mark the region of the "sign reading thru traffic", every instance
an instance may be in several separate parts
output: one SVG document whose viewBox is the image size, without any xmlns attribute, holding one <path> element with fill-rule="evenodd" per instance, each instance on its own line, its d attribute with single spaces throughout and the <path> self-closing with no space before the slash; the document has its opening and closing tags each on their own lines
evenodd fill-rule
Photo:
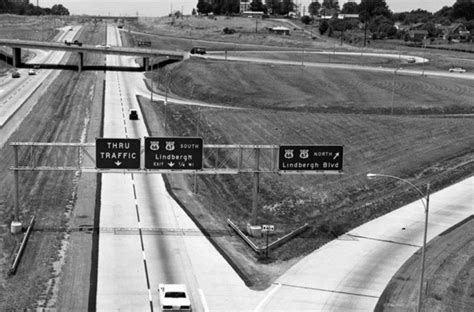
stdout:
<svg viewBox="0 0 474 312">
<path fill-rule="evenodd" d="M 178 137 L 145 137 L 145 169 L 187 170 L 198 170 L 202 169 L 203 148 L 203 142 L 202 138 Z"/>
<path fill-rule="evenodd" d="M 343 146 L 325 146 L 315 145 L 311 146 L 293 145 L 289 145 L 285 146 L 280 146 L 279 151 L 279 171 L 343 171 Z"/>
<path fill-rule="evenodd" d="M 103 169 L 140 169 L 140 139 L 116 138 L 96 138 L 96 168 Z"/>
</svg>

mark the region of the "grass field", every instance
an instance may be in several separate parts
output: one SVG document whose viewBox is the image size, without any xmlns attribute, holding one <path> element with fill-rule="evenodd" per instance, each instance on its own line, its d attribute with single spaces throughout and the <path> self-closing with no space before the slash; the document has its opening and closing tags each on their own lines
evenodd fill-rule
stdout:
<svg viewBox="0 0 474 312">
<path fill-rule="evenodd" d="M 460 118 L 446 114 L 472 114 L 474 109 L 474 91 L 471 81 L 328 69 L 317 69 L 300 66 L 257 65 L 249 63 L 217 62 L 191 60 L 171 67 L 155 74 L 155 86 L 163 91 L 166 85 L 174 95 L 226 106 L 244 108 L 237 111 L 167 105 L 166 114 L 163 105 L 149 104 L 142 98 L 144 109 L 152 131 L 158 131 L 166 117 L 169 135 L 201 135 L 207 144 L 343 144 L 345 149 L 344 176 L 287 176 L 263 175 L 260 182 L 260 209 L 259 222 L 275 224 L 280 235 L 305 222 L 310 222 L 311 229 L 288 245 L 282 247 L 272 253 L 272 264 L 263 265 L 258 258 L 232 238 L 228 239 L 225 250 L 240 263 L 240 268 L 250 276 L 254 288 L 263 288 L 296 259 L 350 229 L 415 199 L 417 195 L 402 185 L 390 181 L 368 182 L 365 177 L 367 172 L 387 173 L 405 178 L 420 186 L 429 181 L 437 189 L 470 175 L 474 169 L 471 163 L 465 166 L 457 166 L 471 159 L 474 151 L 474 123 L 471 117 Z M 243 229 L 250 218 L 252 184 L 250 175 L 233 176 L 198 176 L 198 196 L 188 196 L 194 186 L 192 177 L 168 176 L 178 196 L 191 204 L 187 205 L 207 230 L 225 229 L 225 218 L 233 218 Z M 430 53 L 430 62 L 425 69 L 446 70 L 454 59 L 464 59 L 463 66 L 472 66 L 472 55 L 437 52 Z M 400 67 L 397 61 L 369 58 L 360 61 L 338 56 L 308 56 L 303 61 L 350 63 L 392 67 Z M 254 39 L 252 34 L 250 41 L 242 35 L 238 40 L 243 43 L 231 45 L 218 41 L 198 42 L 206 47 L 227 50 L 229 55 L 245 54 L 236 51 L 258 49 L 251 46 L 241 47 Z M 260 56 L 301 61 L 301 54 L 277 54 L 262 53 Z M 175 40 L 175 48 L 188 49 L 192 43 L 188 40 Z M 173 39 L 147 36 L 157 46 Z M 261 40 L 267 50 L 273 41 L 262 34 Z M 421 56 L 420 50 L 403 48 L 404 53 Z M 330 51 L 335 49 L 334 42 L 328 42 L 325 47 Z M 405 67 L 421 67 L 421 65 L 401 64 Z M 283 38 L 290 47 L 292 38 Z"/>
</svg>

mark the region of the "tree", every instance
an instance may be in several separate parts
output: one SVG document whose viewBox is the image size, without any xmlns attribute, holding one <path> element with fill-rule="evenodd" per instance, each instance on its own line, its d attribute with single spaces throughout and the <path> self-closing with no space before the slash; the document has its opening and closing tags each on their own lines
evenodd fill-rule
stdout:
<svg viewBox="0 0 474 312">
<path fill-rule="evenodd" d="M 267 9 L 265 5 L 264 6 L 261 0 L 252 0 L 252 1 L 249 6 L 249 10 L 251 11 L 264 12 L 265 14 L 267 13 Z"/>
<path fill-rule="evenodd" d="M 319 31 L 321 35 L 322 35 L 328 30 L 329 26 L 328 22 L 325 20 L 324 20 L 320 23 L 319 27 Z"/>
<path fill-rule="evenodd" d="M 312 22 L 312 18 L 309 16 L 305 15 L 301 17 L 301 22 L 306 25 L 310 24 Z"/>
<path fill-rule="evenodd" d="M 347 2 L 343 5 L 341 13 L 348 14 L 354 14 L 358 13 L 358 7 L 357 3 L 353 2 Z"/>
<path fill-rule="evenodd" d="M 283 0 L 281 4 L 280 11 L 279 13 L 282 15 L 286 15 L 290 12 L 294 11 L 295 6 L 292 0 Z"/>
<path fill-rule="evenodd" d="M 322 7 L 328 9 L 334 9 L 339 10 L 339 4 L 337 0 L 323 0 Z"/>
<path fill-rule="evenodd" d="M 311 3 L 308 7 L 308 12 L 312 15 L 318 15 L 321 8 L 321 4 L 317 1 L 313 1 L 315 2 L 311 2 Z"/>
<path fill-rule="evenodd" d="M 458 19 L 464 18 L 468 21 L 470 20 L 474 20 L 474 2 L 470 2 L 459 0 L 457 0 L 455 4 L 453 5 L 452 9 L 452 13 L 451 17 L 453 20 Z"/>
<path fill-rule="evenodd" d="M 57 4 L 52 6 L 51 11 L 53 15 L 59 15 L 63 16 L 70 15 L 70 14 L 67 8 L 60 4 Z"/>
<path fill-rule="evenodd" d="M 266 0 L 266 6 L 270 13 L 273 14 L 278 14 L 280 13 L 281 3 L 279 0 Z"/>
<path fill-rule="evenodd" d="M 212 13 L 212 5 L 204 0 L 199 0 L 197 6 L 198 13 L 203 14 L 209 14 L 211 11 Z"/>
<path fill-rule="evenodd" d="M 385 0 L 362 0 L 359 6 L 359 15 L 360 19 L 364 24 L 364 46 L 366 46 L 367 31 L 371 22 L 374 18 L 378 16 L 382 16 L 390 18 L 392 14 L 387 5 Z"/>
</svg>

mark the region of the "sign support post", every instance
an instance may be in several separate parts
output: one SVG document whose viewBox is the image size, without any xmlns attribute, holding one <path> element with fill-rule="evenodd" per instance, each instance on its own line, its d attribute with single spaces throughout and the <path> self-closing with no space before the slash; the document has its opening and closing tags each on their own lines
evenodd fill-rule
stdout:
<svg viewBox="0 0 474 312">
<path fill-rule="evenodd" d="M 14 203 L 14 211 L 15 209 L 14 216 L 14 221 L 20 222 L 19 213 L 20 209 L 19 198 L 19 172 L 18 170 L 14 170 L 14 192 L 15 196 Z M 14 144 L 14 156 L 15 167 L 16 169 L 19 165 L 18 156 L 18 146 Z"/>
<path fill-rule="evenodd" d="M 259 181 L 259 171 L 260 149 L 256 148 L 255 150 L 254 148 L 255 154 L 255 171 L 253 174 L 253 187 L 252 208 L 252 217 L 251 221 L 252 221 L 251 225 L 255 225 L 257 224 L 258 212 L 258 203 Z"/>
</svg>

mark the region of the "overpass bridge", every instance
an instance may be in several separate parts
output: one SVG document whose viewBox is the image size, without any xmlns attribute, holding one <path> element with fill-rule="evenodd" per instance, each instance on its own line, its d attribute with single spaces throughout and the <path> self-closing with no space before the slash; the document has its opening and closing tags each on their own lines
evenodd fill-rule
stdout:
<svg viewBox="0 0 474 312">
<path fill-rule="evenodd" d="M 147 71 L 150 69 L 150 58 L 164 58 L 170 61 L 180 61 L 189 57 L 189 53 L 182 51 L 160 50 L 155 49 L 130 47 L 108 46 L 102 46 L 82 44 L 83 45 L 67 44 L 64 42 L 48 42 L 27 40 L 9 39 L 0 39 L 0 46 L 7 46 L 12 48 L 12 62 L 14 67 L 20 67 L 24 64 L 21 63 L 21 49 L 30 49 L 57 50 L 78 53 L 79 59 L 78 70 L 82 71 L 84 67 L 84 54 L 89 53 L 130 56 L 143 57 L 143 65 L 142 70 Z"/>
</svg>

